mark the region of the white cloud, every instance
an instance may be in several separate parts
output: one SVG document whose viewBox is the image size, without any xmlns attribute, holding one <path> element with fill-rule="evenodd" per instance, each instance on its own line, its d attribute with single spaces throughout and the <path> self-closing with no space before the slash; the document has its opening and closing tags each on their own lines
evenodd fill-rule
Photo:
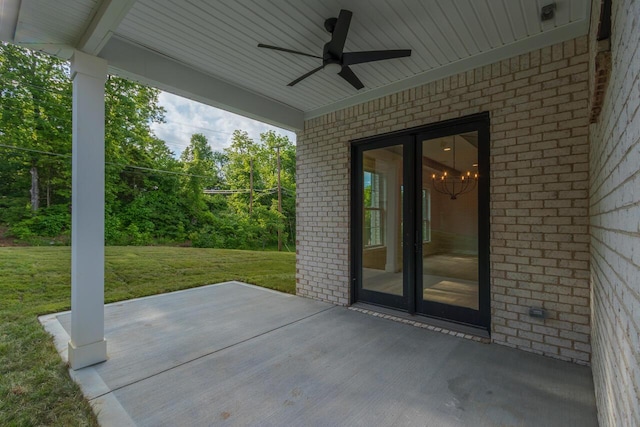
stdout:
<svg viewBox="0 0 640 427">
<path fill-rule="evenodd" d="M 203 133 L 214 151 L 221 151 L 230 145 L 232 133 L 236 130 L 246 131 L 255 142 L 260 141 L 260 134 L 269 130 L 273 130 L 277 133 L 287 137 L 295 143 L 296 137 L 294 132 L 289 131 L 213 107 L 172 94 L 165 92 L 161 92 L 158 103 L 166 109 L 165 119 L 167 123 L 161 124 L 153 123 L 152 128 L 158 137 L 166 142 L 168 146 L 178 158 L 181 153 L 188 145 L 191 137 L 194 133 Z"/>
</svg>

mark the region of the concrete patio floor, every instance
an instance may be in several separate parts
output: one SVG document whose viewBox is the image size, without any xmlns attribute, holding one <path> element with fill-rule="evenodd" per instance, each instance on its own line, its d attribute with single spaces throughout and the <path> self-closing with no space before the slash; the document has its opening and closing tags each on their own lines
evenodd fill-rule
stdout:
<svg viewBox="0 0 640 427">
<path fill-rule="evenodd" d="M 95 408 L 102 426 L 198 426 L 202 425 L 325 426 L 597 426 L 595 401 L 590 368 L 584 367 L 496 345 L 488 345 L 318 302 L 235 282 L 231 282 L 106 305 L 105 335 L 108 343 L 109 361 L 71 373 Z M 40 317 L 43 324 L 55 337 L 56 346 L 65 361 L 70 317 L 69 312 Z"/>
</svg>

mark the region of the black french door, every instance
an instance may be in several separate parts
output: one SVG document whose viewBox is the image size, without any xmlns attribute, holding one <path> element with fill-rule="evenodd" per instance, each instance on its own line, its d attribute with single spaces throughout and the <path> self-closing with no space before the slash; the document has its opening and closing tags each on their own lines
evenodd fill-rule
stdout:
<svg viewBox="0 0 640 427">
<path fill-rule="evenodd" d="M 479 114 L 392 134 L 352 142 L 352 196 L 353 300 L 366 302 L 488 329 L 490 320 L 489 267 L 489 114 Z"/>
</svg>

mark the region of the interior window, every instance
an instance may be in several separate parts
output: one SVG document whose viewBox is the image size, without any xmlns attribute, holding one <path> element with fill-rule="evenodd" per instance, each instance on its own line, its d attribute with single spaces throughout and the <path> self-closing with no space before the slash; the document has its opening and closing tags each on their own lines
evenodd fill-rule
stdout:
<svg viewBox="0 0 640 427">
<path fill-rule="evenodd" d="M 381 196 L 384 192 L 384 177 L 379 173 L 364 171 L 364 243 L 366 247 L 377 246 L 384 245 L 384 211 L 382 203 L 383 200 Z"/>
</svg>

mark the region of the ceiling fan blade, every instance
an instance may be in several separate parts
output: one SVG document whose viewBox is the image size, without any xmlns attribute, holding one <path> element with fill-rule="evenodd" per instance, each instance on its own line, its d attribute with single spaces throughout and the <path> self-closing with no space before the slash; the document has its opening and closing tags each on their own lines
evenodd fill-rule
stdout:
<svg viewBox="0 0 640 427">
<path fill-rule="evenodd" d="M 352 12 L 347 10 L 341 9 L 334 29 L 332 34 L 332 38 L 328 45 L 328 51 L 335 59 L 340 59 L 342 55 L 350 24 L 352 16 Z"/>
<path fill-rule="evenodd" d="M 270 49 L 285 52 L 300 55 L 316 58 L 320 59 L 324 59 L 323 58 L 319 56 L 306 53 L 293 50 L 269 45 L 266 45 L 261 43 L 257 45 L 257 47 L 262 48 Z"/>
<path fill-rule="evenodd" d="M 301 81 L 306 78 L 310 76 L 323 68 L 323 66 L 319 66 L 321 67 L 318 67 L 305 74 L 288 84 L 288 86 L 293 86 Z"/>
<path fill-rule="evenodd" d="M 337 74 L 339 75 L 348 82 L 355 88 L 358 90 L 363 88 L 364 86 L 363 84 L 355 74 L 350 68 L 349 66 L 343 66 L 341 71 Z"/>
<path fill-rule="evenodd" d="M 369 62 L 398 58 L 407 57 L 411 55 L 411 49 L 406 49 L 404 50 L 386 50 L 372 51 L 350 52 L 343 54 L 343 65 L 351 65 Z"/>
</svg>

